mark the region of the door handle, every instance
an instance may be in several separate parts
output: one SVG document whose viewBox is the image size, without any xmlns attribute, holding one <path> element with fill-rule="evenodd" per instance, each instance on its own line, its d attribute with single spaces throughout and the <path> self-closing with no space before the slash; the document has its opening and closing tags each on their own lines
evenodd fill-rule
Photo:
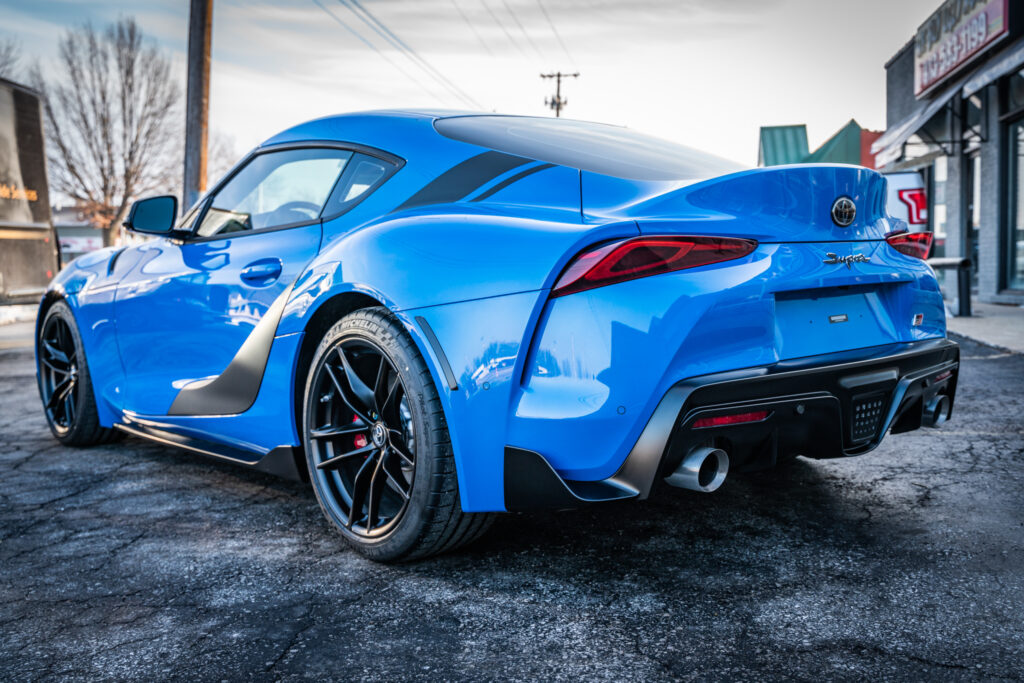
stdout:
<svg viewBox="0 0 1024 683">
<path fill-rule="evenodd" d="M 277 279 L 281 275 L 282 267 L 280 260 L 276 259 L 268 259 L 251 263 L 242 270 L 240 274 L 241 279 L 251 284 L 262 285 L 269 284 Z"/>
</svg>

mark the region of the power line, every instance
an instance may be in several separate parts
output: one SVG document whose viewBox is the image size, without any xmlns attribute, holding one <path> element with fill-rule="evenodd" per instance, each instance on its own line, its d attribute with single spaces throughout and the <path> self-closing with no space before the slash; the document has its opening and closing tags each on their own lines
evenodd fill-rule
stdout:
<svg viewBox="0 0 1024 683">
<path fill-rule="evenodd" d="M 515 40 L 502 21 L 498 17 L 490 7 L 485 0 L 480 0 L 481 3 L 485 8 L 495 22 L 502 30 L 508 39 L 524 58 L 528 57 L 517 40 Z"/>
<path fill-rule="evenodd" d="M 576 62 L 570 53 L 560 34 L 552 20 L 542 1 L 543 0 L 536 0 L 539 7 L 558 42 L 566 56 L 573 65 L 576 66 Z"/>
<path fill-rule="evenodd" d="M 345 0 L 337 0 L 344 6 L 358 19 L 381 37 L 401 54 L 409 59 L 418 67 L 423 70 L 443 87 L 458 98 L 463 100 L 464 103 L 469 101 L 460 95 L 458 91 L 443 81 L 417 61 L 411 54 L 403 48 L 399 41 L 394 40 L 390 37 L 376 25 L 360 14 L 355 6 Z M 358 9 L 363 9 L 360 5 Z"/>
<path fill-rule="evenodd" d="M 541 54 L 536 44 L 516 15 L 506 0 L 502 0 L 502 2 L 508 12 L 533 49 L 539 59 L 544 60 L 544 58 Z"/>
<path fill-rule="evenodd" d="M 485 108 L 471 96 L 460 88 L 397 36 L 382 22 L 357 0 L 337 0 L 348 8 L 351 12 L 379 35 L 416 63 L 428 74 L 468 105 L 480 109 Z"/>
<path fill-rule="evenodd" d="M 422 83 L 384 53 L 373 44 L 365 39 L 361 34 L 356 31 L 343 20 L 332 12 L 318 0 L 311 0 L 336 22 L 348 31 L 352 35 L 375 52 L 386 61 L 439 103 L 443 105 L 444 101 L 439 98 L 436 93 L 426 88 Z"/>
<path fill-rule="evenodd" d="M 406 53 L 410 55 L 421 64 L 438 79 L 445 83 L 456 95 L 472 106 L 483 110 L 484 106 L 446 76 L 401 39 L 387 26 L 367 9 L 363 7 L 359 0 L 348 0 L 349 3 L 357 7 L 389 36 L 403 48 Z"/>
<path fill-rule="evenodd" d="M 470 20 L 456 0 L 451 0 L 451 2 L 466 24 L 469 27 L 476 37 L 481 46 L 485 48 L 489 54 L 493 57 L 495 56 L 489 45 L 485 42 L 473 23 Z"/>
</svg>

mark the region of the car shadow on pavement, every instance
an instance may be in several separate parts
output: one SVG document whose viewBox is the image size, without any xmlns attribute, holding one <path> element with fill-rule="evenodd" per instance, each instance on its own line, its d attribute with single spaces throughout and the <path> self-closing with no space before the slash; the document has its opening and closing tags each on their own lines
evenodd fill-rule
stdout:
<svg viewBox="0 0 1024 683">
<path fill-rule="evenodd" d="M 607 569 L 641 572 L 686 569 L 717 574 L 725 567 L 749 563 L 743 570 L 754 570 L 753 576 L 770 570 L 773 557 L 811 543 L 822 550 L 865 551 L 873 546 L 877 533 L 892 537 L 899 530 L 885 527 L 894 521 L 873 519 L 870 531 L 863 527 L 872 515 L 860 497 L 866 492 L 837 488 L 832 477 L 820 463 L 798 460 L 777 470 L 732 476 L 720 490 L 709 495 L 661 485 L 648 500 L 602 504 L 578 510 L 500 516 L 489 534 L 463 553 L 467 559 L 480 560 L 486 557 L 533 557 L 537 568 L 570 575 L 573 565 L 604 563 Z"/>
<path fill-rule="evenodd" d="M 821 552 L 869 552 L 879 539 L 915 533 L 897 517 L 873 517 L 871 489 L 829 473 L 827 462 L 799 459 L 767 471 L 735 474 L 714 494 L 705 494 L 659 485 L 648 500 L 603 503 L 572 510 L 500 514 L 488 533 L 470 546 L 439 556 L 396 566 L 422 574 L 435 572 L 457 582 L 460 570 L 468 570 L 465 581 L 476 582 L 483 564 L 496 569 L 505 564 L 568 580 L 585 567 L 618 573 L 681 570 L 718 574 L 727 565 L 739 571 L 771 572 L 771 558 L 814 545 Z M 202 456 L 126 438 L 132 449 L 172 463 L 203 478 L 202 469 L 210 472 L 225 506 L 246 500 L 254 503 L 288 499 L 294 504 L 307 506 L 317 528 L 304 530 L 328 545 L 335 543 L 339 553 L 352 553 L 338 533 L 320 515 L 310 484 L 290 481 Z"/>
</svg>

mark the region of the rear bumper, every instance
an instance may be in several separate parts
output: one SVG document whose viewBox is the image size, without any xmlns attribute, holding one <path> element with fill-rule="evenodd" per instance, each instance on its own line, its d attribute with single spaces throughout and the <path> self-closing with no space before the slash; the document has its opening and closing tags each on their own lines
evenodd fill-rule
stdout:
<svg viewBox="0 0 1024 683">
<path fill-rule="evenodd" d="M 875 449 L 887 432 L 898 433 L 921 428 L 923 409 L 937 396 L 946 395 L 951 413 L 959 369 L 959 345 L 947 339 L 932 339 L 803 358 L 760 367 L 694 377 L 675 384 L 667 391 L 619 470 L 609 479 L 592 482 L 563 480 L 540 454 L 508 447 L 505 456 L 505 503 L 508 510 L 568 507 L 584 502 L 648 497 L 657 482 L 676 468 L 690 448 L 710 444 L 729 453 L 730 459 L 738 468 L 757 469 L 774 465 L 778 460 L 794 455 L 829 458 L 859 455 Z M 756 422 L 699 428 L 692 426 L 700 418 L 752 412 L 768 412 L 766 417 Z"/>
</svg>

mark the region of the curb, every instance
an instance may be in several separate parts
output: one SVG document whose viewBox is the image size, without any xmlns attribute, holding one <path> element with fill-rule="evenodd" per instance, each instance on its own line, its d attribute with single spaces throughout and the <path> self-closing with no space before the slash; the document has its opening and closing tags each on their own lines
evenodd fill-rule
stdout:
<svg viewBox="0 0 1024 683">
<path fill-rule="evenodd" d="M 947 330 L 947 336 L 953 336 L 973 342 L 1000 352 L 1015 355 L 1022 355 L 1024 352 L 1012 349 L 995 344 L 961 333 Z"/>
</svg>

